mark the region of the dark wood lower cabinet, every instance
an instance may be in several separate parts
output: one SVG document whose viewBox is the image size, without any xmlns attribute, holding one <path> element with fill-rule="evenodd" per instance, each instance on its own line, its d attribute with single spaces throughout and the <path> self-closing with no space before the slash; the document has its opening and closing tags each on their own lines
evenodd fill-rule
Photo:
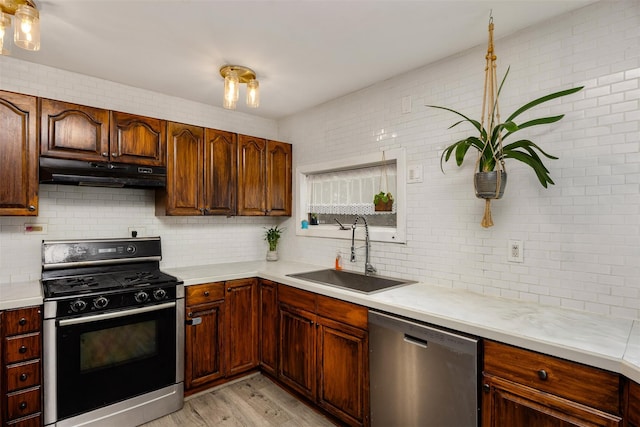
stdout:
<svg viewBox="0 0 640 427">
<path fill-rule="evenodd" d="M 278 328 L 279 322 L 278 315 L 278 287 L 277 283 L 263 279 L 260 282 L 259 314 L 260 330 L 259 348 L 260 346 L 260 367 L 263 372 L 273 377 L 277 377 L 278 363 Z"/>
<path fill-rule="evenodd" d="M 368 385 L 368 352 L 367 309 L 361 306 L 330 298 L 286 286 L 280 285 L 277 290 L 280 304 L 279 310 L 280 348 L 278 378 L 280 382 L 315 404 L 343 424 L 353 426 L 369 426 Z"/>
<path fill-rule="evenodd" d="M 555 427 L 583 426 L 622 426 L 622 412 L 620 394 L 622 387 L 621 377 L 617 374 L 550 356 L 490 341 L 484 341 L 484 365 L 482 403 L 482 427 L 518 426 Z"/>
<path fill-rule="evenodd" d="M 368 415 L 368 408 L 366 404 L 368 400 L 368 335 L 367 331 L 325 318 L 319 318 L 317 324 L 317 401 L 319 406 L 335 416 L 351 425 L 364 425 Z"/>
<path fill-rule="evenodd" d="M 187 350 L 187 356 L 185 360 L 185 388 L 189 390 L 207 384 L 224 377 L 225 372 L 224 365 L 224 359 L 222 355 L 224 330 L 224 300 L 199 306 L 187 307 L 185 342 Z"/>
</svg>

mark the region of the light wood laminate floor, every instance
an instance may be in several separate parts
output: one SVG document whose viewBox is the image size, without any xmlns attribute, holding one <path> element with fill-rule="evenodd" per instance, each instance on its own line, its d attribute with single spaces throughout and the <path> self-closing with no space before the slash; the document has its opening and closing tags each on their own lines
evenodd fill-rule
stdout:
<svg viewBox="0 0 640 427">
<path fill-rule="evenodd" d="M 258 374 L 236 382 L 187 399 L 182 410 L 176 412 L 143 425 L 145 427 L 167 427 L 216 426 L 238 426 L 255 427 L 260 426 L 307 427 L 334 427 L 333 423 L 307 406 L 262 375 Z"/>
</svg>

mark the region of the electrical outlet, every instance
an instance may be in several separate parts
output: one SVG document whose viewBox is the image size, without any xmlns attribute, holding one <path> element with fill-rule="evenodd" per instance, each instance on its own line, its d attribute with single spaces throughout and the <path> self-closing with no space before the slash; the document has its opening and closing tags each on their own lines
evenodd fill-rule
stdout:
<svg viewBox="0 0 640 427">
<path fill-rule="evenodd" d="M 128 233 L 130 237 L 145 237 L 145 228 L 143 227 L 128 227 Z M 135 232 L 135 236 L 134 236 L 134 232 Z"/>
<path fill-rule="evenodd" d="M 524 252 L 523 244 L 523 240 L 509 240 L 508 244 L 507 253 L 507 257 L 508 261 L 522 263 L 524 260 L 523 252 Z"/>
<path fill-rule="evenodd" d="M 47 228 L 47 224 L 24 224 L 24 226 L 23 230 L 25 234 L 47 234 L 48 232 Z"/>
</svg>

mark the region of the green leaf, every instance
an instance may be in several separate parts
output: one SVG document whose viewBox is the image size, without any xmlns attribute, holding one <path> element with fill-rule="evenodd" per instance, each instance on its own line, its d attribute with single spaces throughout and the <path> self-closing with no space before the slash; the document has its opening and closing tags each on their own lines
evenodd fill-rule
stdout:
<svg viewBox="0 0 640 427">
<path fill-rule="evenodd" d="M 536 99 L 528 103 L 521 107 L 512 114 L 506 121 L 512 121 L 518 116 L 524 112 L 538 105 L 543 103 L 557 98 L 575 93 L 581 90 L 584 86 L 573 88 L 553 93 Z"/>
</svg>

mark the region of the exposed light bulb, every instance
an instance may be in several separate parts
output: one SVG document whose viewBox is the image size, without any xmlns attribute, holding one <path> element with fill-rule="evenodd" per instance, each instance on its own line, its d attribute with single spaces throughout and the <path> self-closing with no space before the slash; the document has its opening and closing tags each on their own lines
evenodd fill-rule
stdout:
<svg viewBox="0 0 640 427">
<path fill-rule="evenodd" d="M 258 108 L 260 100 L 259 97 L 259 83 L 256 79 L 252 79 L 247 82 L 247 89 L 246 102 L 248 107 L 253 108 Z"/>
<path fill-rule="evenodd" d="M 225 77 L 224 94 L 224 98 L 223 107 L 226 109 L 235 109 L 237 101 L 239 97 L 239 79 L 237 74 L 234 70 L 230 70 Z"/>
<path fill-rule="evenodd" d="M 16 22 L 14 26 L 14 41 L 16 45 L 24 49 L 32 51 L 36 51 L 40 49 L 40 28 L 39 13 L 36 9 L 25 4 L 18 7 L 15 13 Z"/>
<path fill-rule="evenodd" d="M 11 21 L 9 16 L 1 12 L 0 13 L 0 54 L 6 54 L 9 52 L 4 50 L 4 36 L 6 32 L 6 28 L 7 28 L 11 25 Z"/>
</svg>

